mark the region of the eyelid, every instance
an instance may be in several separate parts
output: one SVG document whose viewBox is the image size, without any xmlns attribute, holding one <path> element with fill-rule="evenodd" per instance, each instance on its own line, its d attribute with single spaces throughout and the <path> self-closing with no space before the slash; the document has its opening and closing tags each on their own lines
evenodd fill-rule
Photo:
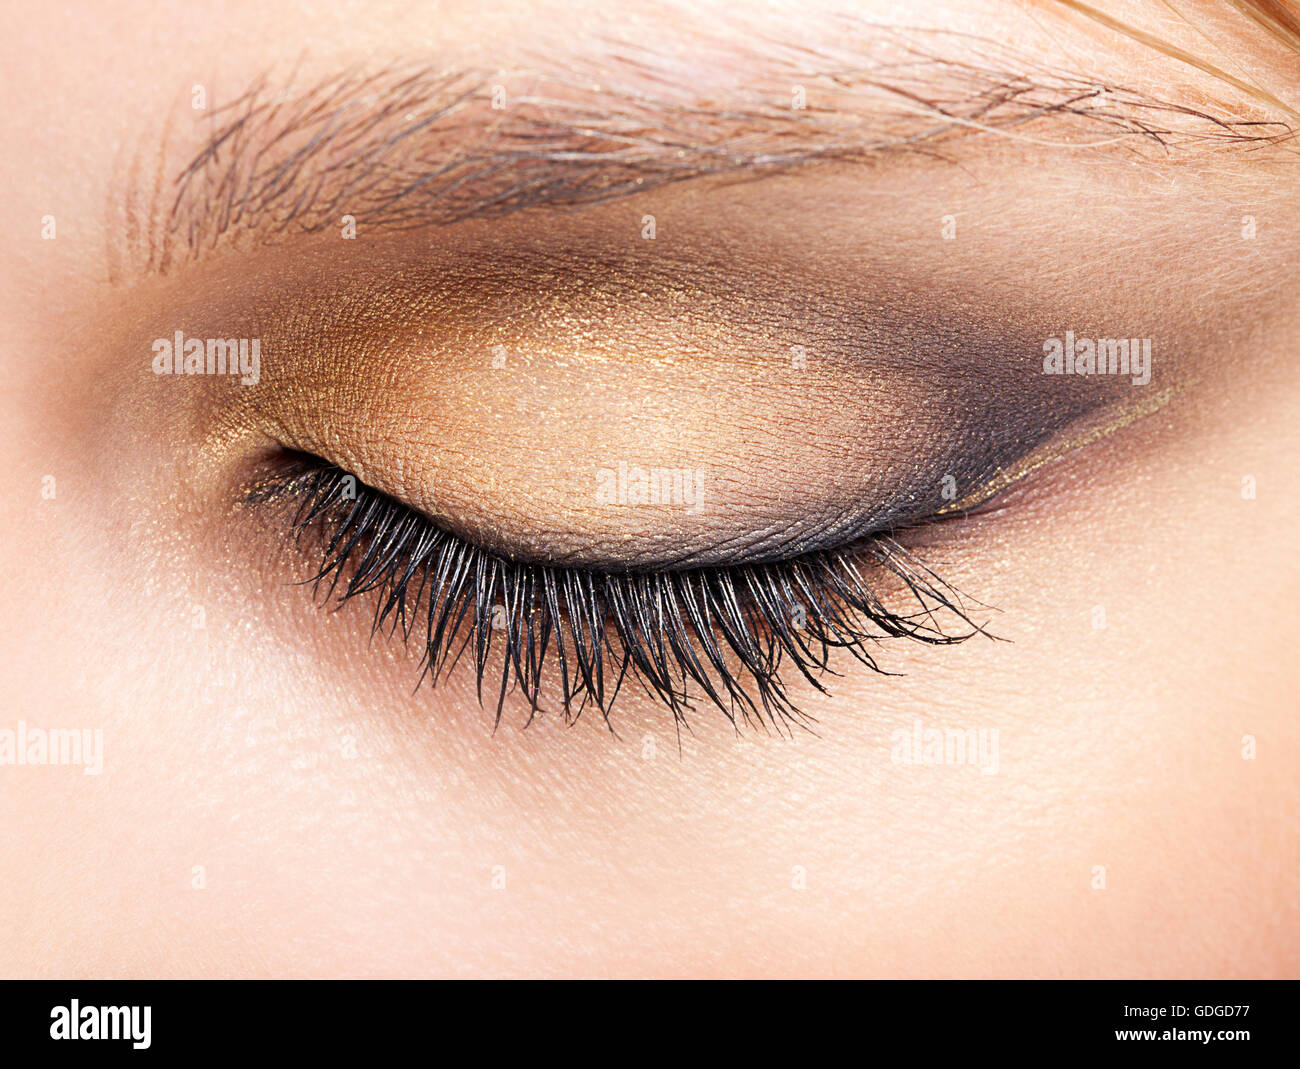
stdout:
<svg viewBox="0 0 1300 1069">
<path fill-rule="evenodd" d="M 295 291 L 262 313 L 278 358 L 248 402 L 250 414 L 285 446 L 322 456 L 487 549 L 586 566 L 706 564 L 743 554 L 752 561 L 779 559 L 921 519 L 948 504 L 970 494 L 1073 421 L 1112 402 L 1114 387 L 1043 377 L 1040 338 L 1004 334 L 1001 322 L 944 316 L 933 295 L 904 293 L 891 281 L 884 305 L 837 281 L 818 297 L 772 272 L 746 274 L 746 263 L 700 266 L 674 258 L 620 260 L 596 241 L 583 260 L 501 248 L 518 231 L 478 235 L 437 253 L 407 247 L 339 271 L 327 264 L 295 279 Z M 698 509 L 610 507 L 602 488 L 628 468 L 705 475 L 708 492 Z"/>
</svg>

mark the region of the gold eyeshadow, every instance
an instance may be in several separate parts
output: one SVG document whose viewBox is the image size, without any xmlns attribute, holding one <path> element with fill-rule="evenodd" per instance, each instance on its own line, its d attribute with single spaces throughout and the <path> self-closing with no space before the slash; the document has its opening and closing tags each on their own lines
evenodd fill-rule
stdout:
<svg viewBox="0 0 1300 1069">
<path fill-rule="evenodd" d="M 290 449 L 318 455 L 475 543 L 514 559 L 604 567 L 662 567 L 782 559 L 923 519 L 971 496 L 1048 441 L 1135 393 L 1126 383 L 1042 375 L 1042 339 L 1022 323 L 946 315 L 936 293 L 909 293 L 899 279 L 858 284 L 830 266 L 816 293 L 794 283 L 777 267 L 742 261 L 694 267 L 691 257 L 622 250 L 599 233 L 586 245 L 557 251 L 519 225 L 520 242 L 504 241 L 498 223 L 488 241 L 461 233 L 440 249 L 419 240 L 341 262 L 330 252 L 296 259 L 290 282 L 240 281 L 222 300 L 251 309 L 240 331 L 260 338 L 264 364 L 257 387 L 226 392 L 223 417 Z"/>
<path fill-rule="evenodd" d="M 465 540 L 510 560 L 611 570 L 708 567 L 789 559 L 973 507 L 1045 461 L 1095 438 L 1092 427 L 1123 423 L 1176 380 L 1174 317 L 1134 317 L 1157 337 L 1150 379 L 1044 374 L 1044 343 L 1072 331 L 1099 333 L 1097 307 L 1076 298 L 1049 300 L 1046 283 L 1008 295 L 1000 274 L 979 270 L 995 249 L 982 240 L 903 247 L 902 240 L 919 222 L 914 216 L 858 218 L 839 200 L 844 226 L 826 230 L 825 208 L 790 199 L 775 180 L 663 198 L 658 236 L 648 241 L 627 207 L 606 205 L 565 216 L 529 213 L 368 240 L 327 236 L 204 264 L 196 282 L 176 284 L 147 334 L 260 339 L 261 369 L 256 386 L 151 376 L 150 396 L 183 407 L 219 450 L 236 440 L 261 457 L 282 449 L 315 455 Z"/>
</svg>

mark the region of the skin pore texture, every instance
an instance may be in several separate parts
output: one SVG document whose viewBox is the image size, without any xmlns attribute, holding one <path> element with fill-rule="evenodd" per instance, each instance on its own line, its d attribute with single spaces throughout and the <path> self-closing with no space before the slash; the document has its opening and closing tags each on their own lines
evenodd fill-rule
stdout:
<svg viewBox="0 0 1300 1069">
<path fill-rule="evenodd" d="M 1225 116 L 1284 125 L 1294 117 L 1048 3 L 852 4 L 852 35 L 821 4 L 675 14 L 661 5 L 235 4 L 219 19 L 181 5 L 21 6 L 0 67 L 12 107 L 0 119 L 9 253 L 0 264 L 6 357 L 3 541 L 10 573 L 0 598 L 7 727 L 102 729 L 103 769 L 0 765 L 0 974 L 29 976 L 802 975 L 937 976 L 1284 976 L 1298 972 L 1297 813 L 1295 460 L 1300 443 L 1297 158 L 1290 144 L 1221 144 Z M 997 635 L 943 648 L 883 643 L 880 675 L 836 659 L 827 695 L 790 681 L 813 731 L 738 730 L 705 706 L 681 730 L 663 708 L 629 688 L 607 724 L 590 709 L 573 726 L 511 698 L 495 731 L 469 671 L 417 691 L 419 652 L 371 634 L 368 606 L 327 610 L 302 587 L 322 550 L 294 542 L 282 508 L 245 500 L 288 448 L 320 455 L 478 544 L 530 560 L 626 567 L 780 557 L 944 509 L 946 474 L 962 507 L 899 537 L 977 605 L 972 618 Z M 561 68 L 594 76 L 635 44 L 673 74 L 621 65 L 608 82 L 674 104 L 673 137 L 706 137 L 705 104 L 739 132 L 760 90 L 780 92 L 757 138 L 721 155 L 753 161 L 786 134 L 793 71 L 845 121 L 819 142 L 912 137 L 935 118 L 827 81 L 855 46 L 903 28 L 946 32 L 926 46 L 952 92 L 969 102 L 972 70 L 1053 76 L 1056 107 L 1074 84 L 1110 86 L 1094 113 L 1012 123 L 1009 109 L 963 106 L 961 136 L 877 160 L 833 159 L 756 177 L 712 161 L 706 174 L 587 204 L 541 204 L 417 230 L 395 228 L 355 191 L 357 238 L 339 237 L 351 200 L 284 225 L 171 226 L 171 190 L 215 130 L 191 93 L 201 83 L 214 110 L 265 77 L 269 92 L 397 63 L 483 73 L 484 101 L 463 123 L 487 122 L 496 71 L 512 97 L 560 97 L 590 123 L 603 113 L 589 85 L 547 82 Z M 1196 47 L 1285 102 L 1300 99 L 1293 60 L 1220 5 L 1196 4 Z M 185 336 L 261 339 L 260 381 L 154 374 L 152 342 Z M 1078 337 L 1152 339 L 1151 379 L 1042 375 L 1045 340 Z M 594 488 L 618 464 L 705 472 L 702 506 L 602 507 Z M 983 733 L 984 763 L 908 760 L 912 739 L 945 728 Z M 391 159 L 393 182 L 460 142 L 443 130 Z M 1164 34 L 1191 32 L 1156 5 L 1128 2 L 1107 10 Z M 806 59 L 761 66 L 769 41 L 806 45 Z M 474 199 L 500 192 L 496 172 L 474 172 Z M 1122 125 L 1141 114 L 1170 147 Z M 545 189 L 589 189 L 570 173 Z"/>
</svg>

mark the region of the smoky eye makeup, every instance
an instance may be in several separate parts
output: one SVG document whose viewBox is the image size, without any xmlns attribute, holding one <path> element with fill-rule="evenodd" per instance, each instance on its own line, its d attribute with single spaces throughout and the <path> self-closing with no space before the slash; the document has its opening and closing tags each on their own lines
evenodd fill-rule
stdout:
<svg viewBox="0 0 1300 1069">
<path fill-rule="evenodd" d="M 611 725 L 628 694 L 650 699 L 680 723 L 708 708 L 737 724 L 782 732 L 817 722 L 807 699 L 828 691 L 850 663 L 887 676 L 891 642 L 947 645 L 988 634 L 993 609 L 953 586 L 909 544 L 909 534 L 962 518 L 1034 468 L 1146 412 L 1162 394 L 1053 381 L 1042 373 L 1042 345 L 1033 361 L 1007 357 L 1030 346 L 1011 326 L 944 318 L 903 293 L 855 307 L 852 293 L 826 291 L 813 303 L 757 278 L 737 279 L 680 265 L 667 277 L 649 266 L 593 260 L 550 265 L 569 292 L 536 297 L 536 265 L 508 255 L 460 274 L 423 256 L 386 267 L 380 292 L 330 276 L 299 291 L 300 306 L 318 309 L 299 335 L 265 328 L 273 351 L 294 354 L 247 392 L 240 416 L 274 440 L 241 500 L 295 547 L 293 585 L 322 604 L 367 619 L 370 636 L 406 646 L 417 684 L 430 687 L 464 673 L 496 721 L 517 704 L 525 724 L 540 716 L 600 716 Z"/>
<path fill-rule="evenodd" d="M 791 682 L 807 683 L 804 692 L 828 694 L 836 658 L 848 659 L 879 675 L 888 675 L 887 644 L 901 640 L 939 647 L 978 636 L 995 637 L 986 624 L 994 610 L 955 588 L 907 545 L 909 533 L 977 510 L 1037 463 L 1045 463 L 1071 445 L 1056 440 L 1048 450 L 1026 443 L 1016 462 L 1003 465 L 965 501 L 940 505 L 919 489 L 911 498 L 932 503 L 883 516 L 855 537 L 824 537 L 816 548 L 748 561 L 742 549 L 711 563 L 659 566 L 628 560 L 599 567 L 560 564 L 534 550 L 518 554 L 488 549 L 322 458 L 293 451 L 272 459 L 269 475 L 248 486 L 245 504 L 272 512 L 278 529 L 292 531 L 303 575 L 299 581 L 323 606 L 368 612 L 370 636 L 402 643 L 418 662 L 418 683 L 435 686 L 459 670 L 471 674 L 479 700 L 500 723 L 507 700 L 515 697 L 525 709 L 524 725 L 546 712 L 572 723 L 588 710 L 611 726 L 618 696 L 629 691 L 647 696 L 683 727 L 702 706 L 720 713 L 735 725 L 780 732 L 815 728 L 816 718 L 794 695 Z M 1070 431 L 1075 447 L 1110 431 L 1106 425 L 1088 421 Z M 688 479 L 653 491 L 682 494 L 681 505 L 705 490 Z"/>
<path fill-rule="evenodd" d="M 778 560 L 913 521 L 970 499 L 993 478 L 1081 421 L 1159 392 L 1161 382 L 1135 387 L 1129 379 L 1043 374 L 1043 327 L 1014 309 L 944 294 L 905 277 L 841 277 L 736 257 L 702 264 L 696 252 L 627 252 L 612 241 L 589 248 L 554 245 L 533 253 L 499 240 L 451 249 L 409 248 L 342 274 L 333 263 L 294 272 L 295 289 L 272 301 L 247 330 L 278 354 L 256 389 L 238 392 L 236 418 L 271 431 L 280 445 L 328 460 L 476 544 L 510 557 L 593 568 L 678 567 Z"/>
<path fill-rule="evenodd" d="M 211 267 L 184 323 L 186 335 L 258 339 L 260 360 L 255 382 L 154 374 L 146 387 L 170 412 L 187 407 L 209 454 L 244 457 L 231 493 L 272 556 L 291 546 L 275 573 L 285 596 L 310 599 L 355 621 L 358 659 L 375 639 L 406 648 L 414 683 L 426 688 L 468 679 L 493 717 L 601 717 L 613 726 L 630 695 L 663 707 L 679 724 L 708 709 L 735 723 L 779 731 L 815 724 L 815 699 L 855 664 L 884 676 L 900 669 L 890 647 L 948 645 L 989 634 L 995 609 L 980 603 L 979 568 L 964 570 L 958 591 L 918 542 L 963 537 L 961 520 L 1052 461 L 1162 407 L 1171 395 L 1162 362 L 1106 376 L 1050 373 L 1052 340 L 1073 350 L 1091 322 L 1086 309 L 1044 306 L 989 282 L 977 269 L 908 259 L 897 242 L 817 242 L 793 224 L 774 228 L 767 215 L 732 211 L 724 227 L 696 205 L 677 217 L 684 236 L 659 245 L 641 241 L 621 209 L 515 216 L 341 247 L 329 238 Z M 172 310 L 158 336 L 177 326 Z"/>
</svg>

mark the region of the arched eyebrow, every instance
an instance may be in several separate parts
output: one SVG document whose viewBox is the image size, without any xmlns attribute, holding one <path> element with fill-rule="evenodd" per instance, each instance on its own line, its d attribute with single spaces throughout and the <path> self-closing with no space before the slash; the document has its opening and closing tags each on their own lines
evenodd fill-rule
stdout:
<svg viewBox="0 0 1300 1069">
<path fill-rule="evenodd" d="M 165 271 L 178 259 L 199 257 L 223 243 L 255 236 L 262 243 L 342 225 L 344 215 L 369 232 L 438 226 L 473 217 L 544 207 L 578 207 L 707 176 L 751 180 L 825 163 L 880 164 L 903 154 L 947 158 L 960 138 L 1002 135 L 1059 143 L 1074 151 L 1124 144 L 1164 155 L 1188 146 L 1275 145 L 1292 140 L 1294 127 L 1270 116 L 1224 114 L 1048 68 L 993 42 L 963 34 L 859 26 L 851 47 L 814 53 L 765 41 L 730 51 L 728 68 L 744 74 L 706 89 L 674 77 L 674 59 L 637 46 L 611 45 L 591 70 L 547 65 L 497 72 L 399 63 L 376 71 L 352 70 L 301 86 L 263 78 L 231 102 L 211 110 L 208 137 L 148 211 L 128 204 L 128 217 L 149 220 L 134 235 L 129 256 L 150 271 Z"/>
</svg>

